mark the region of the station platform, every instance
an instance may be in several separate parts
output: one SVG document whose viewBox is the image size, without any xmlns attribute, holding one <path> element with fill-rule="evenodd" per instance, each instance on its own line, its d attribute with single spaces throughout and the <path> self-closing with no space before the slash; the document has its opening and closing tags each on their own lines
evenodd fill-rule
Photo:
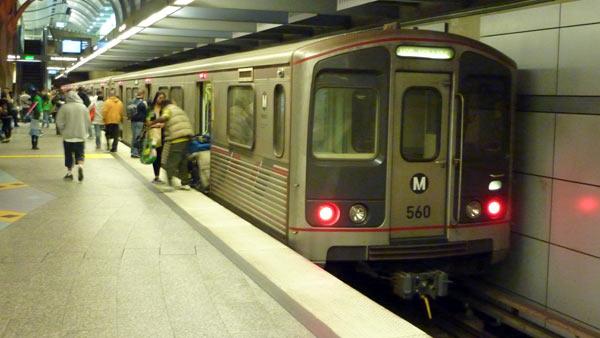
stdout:
<svg viewBox="0 0 600 338">
<path fill-rule="evenodd" d="M 129 148 L 120 143 L 117 154 L 95 149 L 94 140 L 87 140 L 83 182 L 62 180 L 64 174 L 62 140 L 53 129 L 47 129 L 39 141 L 40 150 L 31 150 L 27 124 L 15 129 L 10 143 L 0 145 L 0 337 L 335 337 L 426 337 L 423 332 L 370 300 L 199 192 L 195 191 L 164 192 L 149 182 L 153 179 L 152 168 L 129 157 Z"/>
</svg>

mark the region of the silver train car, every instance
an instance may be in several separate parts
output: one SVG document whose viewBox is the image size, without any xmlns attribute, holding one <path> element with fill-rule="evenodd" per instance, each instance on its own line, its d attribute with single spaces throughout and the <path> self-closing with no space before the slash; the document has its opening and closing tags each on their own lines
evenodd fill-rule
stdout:
<svg viewBox="0 0 600 338">
<path fill-rule="evenodd" d="M 151 99 L 158 90 L 163 91 L 186 111 L 198 132 L 209 132 L 212 136 L 210 187 L 212 196 L 230 206 L 310 260 L 322 264 L 329 262 L 363 262 L 377 270 L 400 271 L 408 264 L 422 263 L 428 268 L 419 268 L 417 272 L 392 276 L 405 286 L 402 293 L 425 292 L 416 281 L 426 281 L 434 296 L 444 293 L 445 273 L 470 267 L 489 265 L 501 260 L 508 252 L 511 214 L 512 148 L 516 65 L 511 59 L 480 42 L 456 35 L 428 31 L 404 30 L 375 30 L 350 33 L 275 47 L 173 65 L 73 84 L 104 91 L 114 87 L 125 101 L 133 97 L 138 88 L 145 87 Z M 124 140 L 130 137 L 129 126 L 124 125 Z"/>
</svg>

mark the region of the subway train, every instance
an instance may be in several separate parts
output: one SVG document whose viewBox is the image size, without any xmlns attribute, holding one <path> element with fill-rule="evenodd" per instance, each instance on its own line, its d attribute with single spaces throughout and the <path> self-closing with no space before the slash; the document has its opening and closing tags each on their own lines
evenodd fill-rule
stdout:
<svg viewBox="0 0 600 338">
<path fill-rule="evenodd" d="M 138 88 L 145 88 L 149 99 L 158 91 L 163 91 L 187 112 L 197 132 L 211 134 L 210 194 L 314 263 L 355 262 L 399 285 L 396 292 L 404 297 L 423 292 L 435 297 L 446 294 L 447 274 L 476 272 L 504 258 L 509 248 L 516 64 L 511 59 L 491 47 L 466 37 L 431 31 L 387 29 L 347 33 L 279 46 L 161 67 L 67 85 L 65 89 L 82 86 L 106 92 L 113 87 L 124 101 L 134 98 Z M 124 123 L 124 140 L 130 139 L 130 128 Z"/>
</svg>

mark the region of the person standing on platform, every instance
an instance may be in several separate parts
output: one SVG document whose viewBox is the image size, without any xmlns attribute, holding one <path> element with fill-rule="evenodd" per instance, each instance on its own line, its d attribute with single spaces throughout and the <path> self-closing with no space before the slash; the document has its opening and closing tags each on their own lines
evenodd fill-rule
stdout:
<svg viewBox="0 0 600 338">
<path fill-rule="evenodd" d="M 128 110 L 131 110 L 131 126 L 132 130 L 131 151 L 131 158 L 139 158 L 141 153 L 142 143 L 140 138 L 144 125 L 144 121 L 146 120 L 148 108 L 147 102 L 144 100 L 145 94 L 145 89 L 140 89 L 137 93 L 136 97 L 130 106 L 128 106 Z"/>
<path fill-rule="evenodd" d="M 21 118 L 22 120 L 26 114 L 29 110 L 31 105 L 31 96 L 27 93 L 24 89 L 19 97 L 19 104 L 21 108 L 20 112 Z"/>
<path fill-rule="evenodd" d="M 190 141 L 194 134 L 192 126 L 186 113 L 179 107 L 167 100 L 162 103 L 162 107 L 161 117 L 149 123 L 151 127 L 164 122 L 165 134 L 165 142 L 164 151 L 167 155 L 162 160 L 162 164 L 167 172 L 167 177 L 169 186 L 172 190 L 173 186 L 172 179 L 177 172 L 181 182 L 180 190 L 190 190 L 190 177 L 187 160 L 187 149 Z"/>
<path fill-rule="evenodd" d="M 53 106 L 51 98 L 49 93 L 46 92 L 42 94 L 42 109 L 43 113 L 42 124 L 42 128 L 49 128 L 50 124 L 50 114 L 52 110 Z"/>
<path fill-rule="evenodd" d="M 30 115 L 32 116 L 34 112 L 38 112 L 41 117 L 43 113 L 43 100 L 41 95 L 40 92 L 34 89 L 31 95 L 32 97 L 32 103 L 34 106 L 31 110 Z M 43 132 L 40 133 L 43 134 Z"/>
<path fill-rule="evenodd" d="M 92 124 L 94 128 L 95 136 L 96 150 L 101 149 L 101 139 L 102 127 L 104 126 L 104 122 L 102 113 L 104 102 L 104 98 L 102 92 L 98 90 L 95 104 L 93 104 L 94 116 L 92 120 Z"/>
<path fill-rule="evenodd" d="M 107 141 L 107 149 L 109 146 L 109 140 L 112 139 L 114 140 L 110 149 L 111 152 L 116 152 L 119 140 L 119 126 L 123 119 L 123 104 L 121 100 L 117 97 L 115 89 L 111 89 L 109 93 L 110 97 L 106 100 L 103 106 L 102 113 L 105 126 L 105 133 Z"/>
<path fill-rule="evenodd" d="M 37 109 L 33 109 L 31 113 L 31 117 L 30 130 L 29 134 L 31 136 L 32 150 L 39 150 L 38 143 L 39 137 L 41 134 L 41 130 L 43 126 L 42 122 L 40 121 L 42 117 L 40 113 Z"/>
<path fill-rule="evenodd" d="M 78 181 L 82 181 L 84 177 L 83 171 L 85 144 L 85 139 L 88 129 L 91 124 L 88 108 L 83 103 L 83 102 L 76 92 L 70 90 L 66 95 L 66 103 L 60 109 L 57 114 L 56 125 L 63 137 L 63 142 L 65 158 L 65 166 L 67 169 L 67 173 L 64 177 L 65 180 L 73 180 L 72 167 L 77 164 Z"/>
<path fill-rule="evenodd" d="M 158 129 L 159 131 L 157 136 L 156 145 L 155 149 L 157 154 L 156 160 L 152 164 L 155 177 L 152 183 L 157 184 L 163 183 L 160 179 L 160 172 L 162 156 L 163 145 L 164 135 L 164 124 L 155 124 L 149 129 Z M 148 125 L 161 116 L 162 104 L 166 99 L 166 95 L 163 91 L 158 91 L 155 95 L 153 100 L 151 109 L 149 109 L 148 114 L 146 120 Z"/>
<path fill-rule="evenodd" d="M 2 143 L 6 143 L 10 142 L 11 134 L 12 130 L 11 123 L 12 116 L 10 114 L 10 109 L 7 99 L 1 96 L 0 101 L 0 119 L 2 123 L 2 132 L 3 134 Z"/>
</svg>

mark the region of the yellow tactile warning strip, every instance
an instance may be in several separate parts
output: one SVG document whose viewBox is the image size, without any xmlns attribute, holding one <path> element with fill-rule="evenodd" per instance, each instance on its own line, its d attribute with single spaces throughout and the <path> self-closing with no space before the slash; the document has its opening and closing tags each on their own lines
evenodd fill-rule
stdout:
<svg viewBox="0 0 600 338">
<path fill-rule="evenodd" d="M 21 218 L 26 214 L 22 212 L 13 211 L 9 210 L 0 210 L 0 222 L 11 223 L 18 221 Z"/>
<path fill-rule="evenodd" d="M 42 154 L 38 155 L 22 155 L 19 154 L 15 155 L 0 155 L 0 159 L 9 158 L 62 158 L 65 156 L 62 154 L 50 154 L 46 155 Z M 85 159 L 100 159 L 113 158 L 113 156 L 109 154 L 97 154 L 94 153 L 90 154 L 85 154 Z"/>
<path fill-rule="evenodd" d="M 4 182 L 0 183 L 0 191 L 3 190 L 15 189 L 20 188 L 27 187 L 27 185 L 25 183 L 17 181 L 18 182 Z"/>
</svg>

